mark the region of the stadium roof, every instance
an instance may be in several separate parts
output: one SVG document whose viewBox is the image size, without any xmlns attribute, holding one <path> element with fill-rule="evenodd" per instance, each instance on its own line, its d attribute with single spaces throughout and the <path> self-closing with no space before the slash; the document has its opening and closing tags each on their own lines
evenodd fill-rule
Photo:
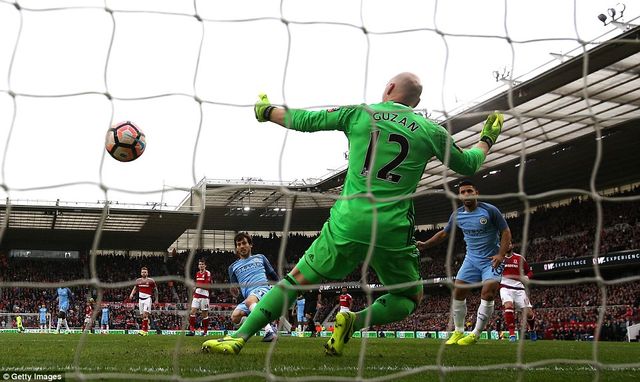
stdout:
<svg viewBox="0 0 640 382">
<path fill-rule="evenodd" d="M 97 248 L 102 249 L 131 249 L 155 251 L 164 251 L 189 227 L 197 220 L 197 214 L 186 212 L 169 211 L 135 208 L 114 208 L 56 205 L 10 205 L 10 211 L 6 229 L 1 237 L 0 248 L 9 249 L 46 249 L 69 250 L 88 250 L 92 248 L 98 226 L 103 219 L 100 241 Z M 6 205 L 0 205 L 0 222 L 6 222 L 7 210 Z"/>
<path fill-rule="evenodd" d="M 506 115 L 503 132 L 480 171 L 473 177 L 484 195 L 512 194 L 521 191 L 532 197 L 533 205 L 578 194 L 575 189 L 588 191 L 598 149 L 597 143 L 601 142 L 602 154 L 595 180 L 597 189 L 640 181 L 640 157 L 635 153 L 640 144 L 640 27 L 636 27 L 587 51 L 567 60 L 532 79 L 522 82 L 513 81 L 509 89 L 443 121 L 442 125 L 449 128 L 460 147 L 469 147 L 476 142 L 487 114 L 494 110 L 504 110 Z M 203 180 L 198 187 L 206 193 L 206 210 L 203 228 L 211 229 L 282 231 L 284 226 L 284 209 L 292 209 L 289 231 L 318 230 L 328 216 L 328 209 L 340 192 L 346 171 L 341 171 L 313 185 L 297 183 L 287 184 L 250 179 L 239 182 Z M 442 194 L 445 181 L 453 188 L 459 177 L 435 159 L 429 163 L 421 180 L 415 200 L 417 224 L 439 223 L 447 220 L 452 210 L 451 204 Z M 491 201 L 506 212 L 523 209 L 521 199 L 512 198 Z M 200 204 L 197 197 L 188 197 L 182 208 L 192 208 Z M 523 190 L 517 186 L 520 169 L 524 171 Z M 596 126 L 600 127 L 601 137 L 597 141 Z M 521 167 L 521 153 L 526 160 Z"/>
</svg>

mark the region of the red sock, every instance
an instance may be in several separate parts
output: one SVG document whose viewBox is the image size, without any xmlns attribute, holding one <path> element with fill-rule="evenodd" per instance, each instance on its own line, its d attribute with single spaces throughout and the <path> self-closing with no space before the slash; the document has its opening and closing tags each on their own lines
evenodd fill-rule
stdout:
<svg viewBox="0 0 640 382">
<path fill-rule="evenodd" d="M 142 331 L 147 332 L 148 330 L 148 323 L 149 325 L 148 318 L 147 320 L 146 318 L 142 320 Z"/>
<path fill-rule="evenodd" d="M 504 312 L 504 316 L 510 336 L 514 336 L 515 334 L 515 323 L 514 310 L 512 309 L 505 309 Z"/>
<path fill-rule="evenodd" d="M 203 334 L 206 335 L 208 330 L 209 322 L 209 318 L 207 317 L 202 319 L 202 324 Z"/>
<path fill-rule="evenodd" d="M 196 316 L 194 315 L 190 315 L 189 318 L 190 331 L 195 331 L 196 320 Z"/>
</svg>

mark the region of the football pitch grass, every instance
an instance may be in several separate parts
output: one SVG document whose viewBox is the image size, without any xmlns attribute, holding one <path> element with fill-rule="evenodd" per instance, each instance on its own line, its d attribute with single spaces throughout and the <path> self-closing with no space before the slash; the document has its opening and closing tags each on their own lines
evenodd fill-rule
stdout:
<svg viewBox="0 0 640 382">
<path fill-rule="evenodd" d="M 110 380 L 168 380 L 171 375 L 197 379 L 212 377 L 217 380 L 261 381 L 267 378 L 266 358 L 270 345 L 254 337 L 237 356 L 201 353 L 200 346 L 204 339 L 213 338 L 165 336 L 103 335 L 96 334 L 88 335 L 76 361 L 76 353 L 81 336 L 77 334 L 64 335 L 46 334 L 1 334 L 0 339 L 0 372 L 67 372 L 66 380 L 77 380 L 71 373 L 77 368 L 89 379 L 96 379 L 99 375 Z M 443 375 L 436 370 L 436 363 L 441 341 L 422 339 L 367 339 L 367 348 L 362 371 L 362 378 L 402 381 L 517 381 L 520 375 L 523 381 L 593 381 L 597 370 L 586 362 L 593 359 L 593 342 L 549 341 L 525 342 L 522 361 L 531 368 L 521 371 L 511 365 L 517 361 L 517 343 L 486 340 L 469 347 L 451 346 L 445 348 L 442 354 Z M 354 379 L 358 374 L 358 364 L 361 339 L 352 339 L 347 345 L 343 357 L 326 357 L 322 348 L 327 338 L 302 338 L 280 337 L 277 342 L 270 363 L 270 370 L 278 379 L 311 380 L 328 381 Z M 599 374 L 599 381 L 640 381 L 640 343 L 600 342 L 598 346 L 598 361 L 604 365 Z M 630 368 L 618 370 L 611 368 L 621 364 L 635 364 Z M 496 370 L 477 370 L 478 367 L 492 367 L 499 366 Z M 419 373 L 407 375 L 414 368 L 423 368 Z M 565 360 L 582 360 L 582 363 L 570 363 Z M 118 373 L 135 374 L 129 378 Z M 454 367 L 463 367 L 461 372 Z M 176 348 L 179 339 L 182 343 Z"/>
</svg>

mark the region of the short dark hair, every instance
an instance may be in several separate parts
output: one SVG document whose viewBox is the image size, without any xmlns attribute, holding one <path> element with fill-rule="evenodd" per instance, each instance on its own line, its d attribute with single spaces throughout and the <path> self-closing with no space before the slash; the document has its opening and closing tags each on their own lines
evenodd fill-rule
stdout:
<svg viewBox="0 0 640 382">
<path fill-rule="evenodd" d="M 234 238 L 234 244 L 245 239 L 246 239 L 249 244 L 252 245 L 252 239 L 250 235 L 245 232 L 241 232 L 237 234 L 236 234 Z"/>
<path fill-rule="evenodd" d="M 198 261 L 198 263 L 204 263 L 206 266 L 206 262 L 204 258 L 200 258 Z"/>
<path fill-rule="evenodd" d="M 471 186 L 475 188 L 477 191 L 478 187 L 477 186 L 472 180 L 468 179 L 463 179 L 458 185 L 458 190 L 463 186 Z"/>
<path fill-rule="evenodd" d="M 149 269 L 145 266 L 141 267 L 141 270 L 147 270 Z"/>
</svg>

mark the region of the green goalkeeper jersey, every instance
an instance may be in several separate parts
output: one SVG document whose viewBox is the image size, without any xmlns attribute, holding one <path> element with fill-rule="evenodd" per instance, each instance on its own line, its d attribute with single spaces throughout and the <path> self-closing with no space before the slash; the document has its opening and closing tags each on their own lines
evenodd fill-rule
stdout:
<svg viewBox="0 0 640 382">
<path fill-rule="evenodd" d="M 332 130 L 339 130 L 344 132 L 349 142 L 348 168 L 341 197 L 332 207 L 328 224 L 332 233 L 344 239 L 367 244 L 371 243 L 372 229 L 376 223 L 376 247 L 389 249 L 403 249 L 414 245 L 414 214 L 412 197 L 427 163 L 434 156 L 444 163 L 447 146 L 450 147 L 449 167 L 454 171 L 463 175 L 473 175 L 484 161 L 484 153 L 477 148 L 462 151 L 456 146 L 452 138 L 443 127 L 415 113 L 410 107 L 390 101 L 371 105 L 349 106 L 320 111 L 290 110 L 287 119 L 287 127 L 297 131 L 308 132 Z"/>
</svg>

